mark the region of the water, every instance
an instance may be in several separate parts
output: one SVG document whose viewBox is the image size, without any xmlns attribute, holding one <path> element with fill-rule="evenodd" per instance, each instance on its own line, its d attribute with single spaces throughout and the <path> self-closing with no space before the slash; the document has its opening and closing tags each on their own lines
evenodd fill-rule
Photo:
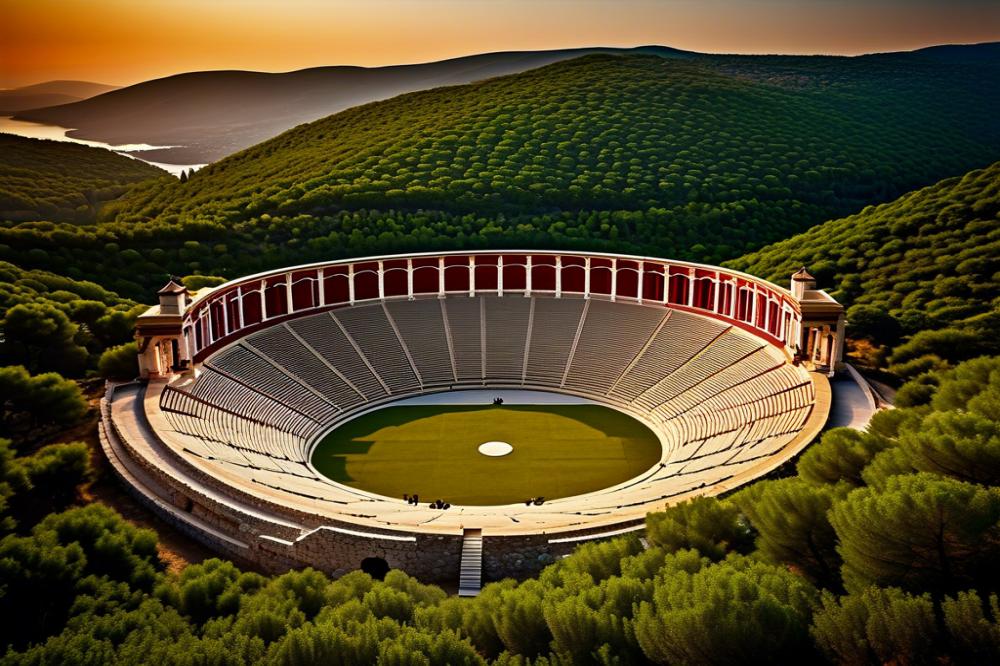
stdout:
<svg viewBox="0 0 1000 666">
<path fill-rule="evenodd" d="M 104 142 L 83 139 L 67 136 L 72 129 L 53 125 L 13 119 L 11 116 L 0 116 L 0 132 L 7 133 L 29 138 L 44 139 L 69 142 L 110 150 L 130 158 L 139 160 L 162 169 L 177 177 L 185 170 L 197 170 L 207 165 L 203 164 L 172 164 L 147 160 L 131 152 L 169 148 L 175 148 L 179 146 L 160 146 L 141 143 L 112 145 Z"/>
</svg>

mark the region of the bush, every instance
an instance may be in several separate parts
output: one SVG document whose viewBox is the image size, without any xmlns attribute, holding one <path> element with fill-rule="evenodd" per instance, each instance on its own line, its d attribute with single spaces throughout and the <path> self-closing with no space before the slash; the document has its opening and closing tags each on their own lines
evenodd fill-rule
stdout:
<svg viewBox="0 0 1000 666">
<path fill-rule="evenodd" d="M 915 592 L 950 593 L 978 585 L 991 587 L 1000 580 L 993 564 L 1000 555 L 1000 489 L 983 487 L 925 473 L 889 477 L 883 489 L 858 488 L 831 509 L 830 518 L 840 543 L 838 549 L 844 561 L 843 578 L 848 591 L 857 591 L 871 585 L 898 587 Z"/>
<path fill-rule="evenodd" d="M 102 377 L 109 379 L 129 380 L 138 377 L 139 373 L 138 356 L 138 349 L 135 341 L 110 348 L 103 352 L 98 363 L 98 370 Z"/>
</svg>

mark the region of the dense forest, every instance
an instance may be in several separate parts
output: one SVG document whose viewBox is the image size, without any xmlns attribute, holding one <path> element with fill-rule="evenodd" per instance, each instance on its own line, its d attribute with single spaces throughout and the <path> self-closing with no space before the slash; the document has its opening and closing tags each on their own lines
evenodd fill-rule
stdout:
<svg viewBox="0 0 1000 666">
<path fill-rule="evenodd" d="M 833 286 L 832 295 L 848 306 L 849 335 L 856 340 L 865 339 L 881 346 L 874 365 L 887 361 L 895 374 L 910 377 L 951 362 L 987 353 L 1000 353 L 1000 340 L 996 332 L 1000 326 L 1000 161 L 987 168 L 939 182 L 884 205 L 869 207 L 854 215 L 818 225 L 801 234 L 730 262 L 731 266 L 779 282 L 805 264 L 822 285 Z"/>
<path fill-rule="evenodd" d="M 358 107 L 301 127 L 205 168 L 183 183 L 166 179 L 133 190 L 101 211 L 99 223 L 83 229 L 65 223 L 33 222 L 0 226 L 0 258 L 82 279 L 96 279 L 94 267 L 101 264 L 101 283 L 129 298 L 145 298 L 171 272 L 232 276 L 305 261 L 376 252 L 509 246 L 610 249 L 718 262 L 917 187 L 994 162 L 1000 142 L 1000 90 L 980 83 L 1000 75 L 1000 59 L 993 55 L 967 63 L 908 56 L 861 58 L 732 58 L 670 59 L 649 55 L 594 55 L 483 82 L 410 94 Z"/>
<path fill-rule="evenodd" d="M 31 139 L 0 133 L 0 221 L 21 221 L 44 220 L 59 222 L 93 222 L 101 205 L 122 195 L 131 183 L 161 178 L 165 175 L 162 170 L 138 160 L 126 159 L 107 150 L 98 150 L 74 143 Z"/>
<path fill-rule="evenodd" d="M 157 554 L 155 533 L 138 529 L 101 504 L 70 508 L 29 525 L 24 514 L 41 501 L 47 509 L 64 509 L 74 496 L 73 486 L 92 474 L 75 444 L 57 445 L 28 456 L 14 456 L 6 442 L 0 445 L 1 499 L 7 506 L 4 529 L 12 532 L 0 542 L 0 607 L 10 645 L 4 664 L 207 663 L 479 664 L 780 663 L 995 663 L 1000 657 L 1000 454 L 1000 358 L 968 361 L 902 387 L 897 409 L 876 415 L 867 434 L 845 429 L 830 430 L 800 458 L 792 476 L 757 482 L 727 497 L 698 499 L 647 516 L 647 549 L 635 536 L 585 545 L 532 580 L 489 583 L 475 599 L 456 598 L 394 570 L 381 583 L 358 571 L 335 581 L 311 569 L 268 578 L 214 558 L 169 574 Z"/>
</svg>

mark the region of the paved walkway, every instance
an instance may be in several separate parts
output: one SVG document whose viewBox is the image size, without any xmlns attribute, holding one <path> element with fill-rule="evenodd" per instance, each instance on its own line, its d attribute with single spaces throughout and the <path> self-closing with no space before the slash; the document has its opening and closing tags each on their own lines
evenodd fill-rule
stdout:
<svg viewBox="0 0 1000 666">
<path fill-rule="evenodd" d="M 874 412 L 866 395 L 854 380 L 849 375 L 845 374 L 836 377 L 830 381 L 833 397 L 829 419 L 827 423 L 827 427 L 846 427 L 858 430 L 865 430 Z"/>
</svg>

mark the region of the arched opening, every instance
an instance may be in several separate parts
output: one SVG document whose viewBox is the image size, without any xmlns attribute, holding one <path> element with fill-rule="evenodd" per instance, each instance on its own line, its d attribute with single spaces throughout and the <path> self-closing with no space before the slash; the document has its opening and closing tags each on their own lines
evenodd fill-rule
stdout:
<svg viewBox="0 0 1000 666">
<path fill-rule="evenodd" d="M 380 557 L 367 557 L 361 561 L 361 570 L 376 580 L 384 580 L 390 568 L 386 560 Z"/>
</svg>

